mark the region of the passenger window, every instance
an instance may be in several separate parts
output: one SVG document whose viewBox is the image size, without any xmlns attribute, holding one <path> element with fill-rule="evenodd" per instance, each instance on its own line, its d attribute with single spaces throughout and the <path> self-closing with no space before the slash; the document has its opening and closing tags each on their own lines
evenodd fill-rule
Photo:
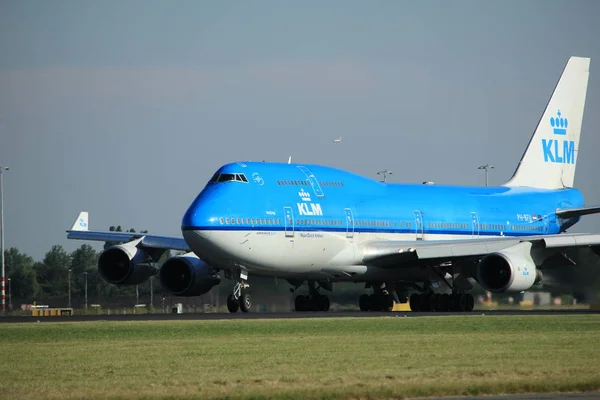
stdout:
<svg viewBox="0 0 600 400">
<path fill-rule="evenodd" d="M 230 223 L 229 218 L 226 218 L 226 224 L 229 224 Z"/>
<path fill-rule="evenodd" d="M 220 221 L 221 226 L 223 223 L 224 225 L 224 220 L 221 216 Z"/>
</svg>

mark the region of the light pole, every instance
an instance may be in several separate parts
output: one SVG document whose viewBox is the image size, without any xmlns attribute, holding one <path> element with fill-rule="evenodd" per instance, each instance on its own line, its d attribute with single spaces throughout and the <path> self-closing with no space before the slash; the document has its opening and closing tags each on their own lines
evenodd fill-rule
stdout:
<svg viewBox="0 0 600 400">
<path fill-rule="evenodd" d="M 378 170 L 377 175 L 383 175 L 383 181 L 381 182 L 386 182 L 387 175 L 392 175 L 393 173 L 393 172 L 386 169 L 385 170 L 379 171 Z"/>
<path fill-rule="evenodd" d="M 487 188 L 488 184 L 488 170 L 490 169 L 494 169 L 494 166 L 490 164 L 486 164 L 478 167 L 478 169 L 483 170 L 485 170 L 485 185 Z"/>
<path fill-rule="evenodd" d="M 5 232 L 4 228 L 3 205 L 3 172 L 8 170 L 11 168 L 0 166 L 0 229 L 1 237 L 0 252 L 1 272 L 0 287 L 1 285 L 0 295 L 2 303 L 2 312 L 5 313 L 6 311 L 6 290 L 5 286 L 6 278 L 5 271 L 4 248 L 4 244 Z"/>
<path fill-rule="evenodd" d="M 68 272 L 68 308 L 71 308 L 71 270 L 69 267 Z"/>
<path fill-rule="evenodd" d="M 8 308 L 10 310 L 12 310 L 12 299 L 11 282 L 11 278 L 7 278 L 8 284 L 8 297 L 9 301 Z"/>
<path fill-rule="evenodd" d="M 485 170 L 485 185 L 487 188 L 488 184 L 488 170 L 490 169 L 494 169 L 494 166 L 490 164 L 484 164 L 486 165 L 481 165 L 477 168 L 480 170 Z M 491 303 L 491 292 L 486 290 L 486 298 L 488 303 Z"/>
<path fill-rule="evenodd" d="M 84 272 L 85 284 L 85 308 L 87 311 L 88 305 L 88 271 Z"/>
</svg>

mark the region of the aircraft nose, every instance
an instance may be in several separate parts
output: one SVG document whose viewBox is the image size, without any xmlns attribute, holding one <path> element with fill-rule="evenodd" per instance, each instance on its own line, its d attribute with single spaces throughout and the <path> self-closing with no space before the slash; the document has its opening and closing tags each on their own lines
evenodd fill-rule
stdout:
<svg viewBox="0 0 600 400">
<path fill-rule="evenodd" d="M 218 191 L 212 190 L 205 188 L 194 200 L 184 215 L 182 222 L 182 230 L 195 230 L 202 231 L 211 226 L 218 224 L 219 219 L 223 202 L 220 198 L 222 197 Z"/>
</svg>

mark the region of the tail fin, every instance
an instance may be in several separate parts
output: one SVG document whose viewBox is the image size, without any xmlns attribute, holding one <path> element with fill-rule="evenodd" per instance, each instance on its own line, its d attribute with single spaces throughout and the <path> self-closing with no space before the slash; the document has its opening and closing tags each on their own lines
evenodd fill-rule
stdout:
<svg viewBox="0 0 600 400">
<path fill-rule="evenodd" d="M 504 186 L 518 186 L 551 189 L 569 188 L 573 186 L 581 128 L 589 74 L 590 58 L 571 57 L 566 65 L 525 152 L 512 178 Z"/>
<path fill-rule="evenodd" d="M 82 211 L 75 220 L 70 230 L 73 231 L 87 231 L 88 229 L 88 212 Z"/>
</svg>

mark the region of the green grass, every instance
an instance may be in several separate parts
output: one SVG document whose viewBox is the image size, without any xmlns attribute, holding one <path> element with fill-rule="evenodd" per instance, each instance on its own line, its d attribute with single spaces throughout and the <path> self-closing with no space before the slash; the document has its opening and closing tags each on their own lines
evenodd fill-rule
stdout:
<svg viewBox="0 0 600 400">
<path fill-rule="evenodd" d="M 501 316 L 348 318 L 269 320 L 177 321 L 0 324 L 0 398 L 20 399 L 57 398 L 253 398 L 395 398 L 405 396 L 426 396 L 600 390 L 600 315 L 574 315 L 570 316 Z"/>
</svg>

